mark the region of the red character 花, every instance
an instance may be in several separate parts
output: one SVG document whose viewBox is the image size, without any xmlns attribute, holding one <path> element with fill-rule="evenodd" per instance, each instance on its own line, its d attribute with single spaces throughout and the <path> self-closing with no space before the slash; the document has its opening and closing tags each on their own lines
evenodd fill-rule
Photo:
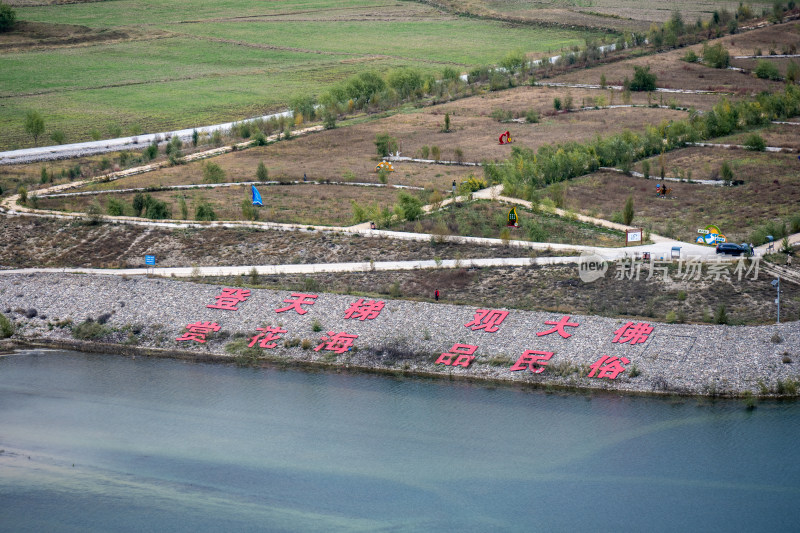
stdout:
<svg viewBox="0 0 800 533">
<path fill-rule="evenodd" d="M 247 347 L 252 347 L 257 343 L 262 348 L 271 349 L 276 347 L 277 343 L 271 341 L 280 340 L 282 334 L 288 331 L 278 327 L 267 327 L 265 328 L 256 328 L 256 331 L 262 332 L 253 337 Z"/>
</svg>

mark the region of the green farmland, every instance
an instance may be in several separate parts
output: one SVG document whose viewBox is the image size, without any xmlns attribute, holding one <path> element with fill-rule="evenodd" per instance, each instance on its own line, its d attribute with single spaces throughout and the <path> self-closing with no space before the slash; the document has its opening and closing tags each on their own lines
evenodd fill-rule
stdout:
<svg viewBox="0 0 800 533">
<path fill-rule="evenodd" d="M 107 137 L 111 132 L 138 133 L 176 129 L 245 118 L 283 108 L 294 95 L 316 95 L 346 77 L 368 70 L 383 72 L 399 67 L 414 67 L 425 73 L 439 74 L 448 65 L 464 72 L 476 66 L 496 63 L 516 47 L 540 55 L 602 36 L 598 33 L 521 25 L 454 16 L 414 2 L 344 0 L 340 1 L 272 2 L 187 0 L 183 1 L 121 0 L 16 8 L 20 29 L 0 36 L 0 100 L 1 150 L 32 146 L 32 138 L 24 133 L 24 115 L 29 109 L 41 112 L 47 128 L 39 144 L 48 143 L 51 132 L 61 130 L 69 143 L 89 140 L 93 131 Z M 41 38 L 50 31 L 59 33 L 60 40 Z M 23 47 L 9 39 L 29 39 Z"/>
</svg>

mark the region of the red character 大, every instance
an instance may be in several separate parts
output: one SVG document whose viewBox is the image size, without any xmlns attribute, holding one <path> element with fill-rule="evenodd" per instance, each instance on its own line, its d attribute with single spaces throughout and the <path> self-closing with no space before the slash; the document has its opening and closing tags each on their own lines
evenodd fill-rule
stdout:
<svg viewBox="0 0 800 533">
<path fill-rule="evenodd" d="M 514 365 L 510 367 L 510 371 L 516 371 L 529 369 L 533 373 L 538 374 L 543 372 L 548 362 L 554 354 L 554 352 L 549 352 L 530 350 L 526 350 L 519 358 Z"/>
<path fill-rule="evenodd" d="M 441 353 L 435 364 L 443 364 L 447 366 L 461 366 L 467 369 L 475 358 L 474 354 L 477 349 L 477 346 L 461 344 L 454 344 L 449 353 Z M 455 361 L 452 360 L 455 356 Z"/>
<path fill-rule="evenodd" d="M 313 350 L 318 351 L 322 349 L 333 351 L 338 354 L 341 354 L 351 349 L 353 345 L 353 341 L 358 338 L 358 335 L 350 334 L 343 332 L 336 333 L 332 331 L 328 331 L 328 337 L 321 337 L 322 343 Z"/>
<path fill-rule="evenodd" d="M 294 309 L 298 314 L 302 315 L 309 312 L 301 307 L 303 305 L 313 305 L 318 295 L 298 293 L 292 293 L 292 298 L 288 298 L 283 300 L 284 303 L 289 303 L 289 306 L 275 310 L 276 313 L 279 313 Z"/>
<path fill-rule="evenodd" d="M 377 318 L 384 307 L 384 302 L 371 300 L 366 302 L 365 303 L 363 298 L 351 304 L 344 317 L 346 319 L 356 318 L 362 321 L 369 319 L 370 320 Z"/>
<path fill-rule="evenodd" d="M 650 333 L 652 333 L 654 328 L 646 323 L 639 323 L 634 325 L 632 322 L 628 322 L 623 326 L 615 331 L 615 336 L 611 343 L 625 343 L 629 342 L 633 345 L 646 342 Z"/>
<path fill-rule="evenodd" d="M 572 335 L 565 332 L 565 326 L 573 327 L 577 327 L 580 325 L 577 323 L 573 323 L 569 322 L 570 316 L 564 316 L 558 321 L 545 321 L 544 324 L 555 326 L 548 330 L 537 333 L 537 336 L 544 336 L 556 332 L 563 338 L 568 338 Z"/>
<path fill-rule="evenodd" d="M 257 343 L 261 348 L 270 349 L 274 348 L 278 345 L 274 342 L 270 342 L 273 341 L 280 340 L 282 334 L 288 331 L 277 327 L 267 327 L 265 328 L 256 328 L 256 331 L 262 332 L 252 337 L 248 347 L 252 347 Z"/>
<path fill-rule="evenodd" d="M 221 295 L 214 297 L 218 301 L 214 304 L 207 305 L 207 308 L 230 310 L 234 311 L 238 310 L 237 304 L 246 301 L 249 297 L 252 291 L 244 289 L 224 288 L 223 287 Z"/>
<path fill-rule="evenodd" d="M 508 315 L 509 311 L 478 309 L 475 313 L 474 319 L 463 326 L 469 327 L 474 331 L 481 329 L 483 329 L 487 332 L 494 332 L 498 331 L 500 325 Z"/>
<path fill-rule="evenodd" d="M 216 323 L 208 322 L 210 321 L 202 322 L 197 322 L 192 324 L 188 324 L 185 329 L 189 330 L 181 336 L 175 339 L 177 341 L 186 341 L 193 340 L 200 343 L 206 343 L 206 335 L 212 332 L 217 332 L 220 330 L 220 326 Z"/>
<path fill-rule="evenodd" d="M 602 356 L 600 359 L 590 366 L 591 370 L 587 377 L 595 377 L 595 373 L 598 372 L 596 378 L 607 378 L 613 380 L 621 373 L 625 371 L 624 365 L 631 363 L 626 357 L 619 357 Z"/>
</svg>

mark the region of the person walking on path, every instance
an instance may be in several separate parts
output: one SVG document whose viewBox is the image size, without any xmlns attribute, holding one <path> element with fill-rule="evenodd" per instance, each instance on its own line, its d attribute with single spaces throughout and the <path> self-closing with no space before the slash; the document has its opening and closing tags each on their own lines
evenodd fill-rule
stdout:
<svg viewBox="0 0 800 533">
<path fill-rule="evenodd" d="M 438 289 L 435 289 L 434 295 L 435 297 L 435 301 L 438 301 L 439 299 L 440 294 Z"/>
<path fill-rule="evenodd" d="M 792 261 L 792 256 L 791 254 L 787 254 L 787 258 L 786 265 L 787 267 L 791 267 Z"/>
</svg>

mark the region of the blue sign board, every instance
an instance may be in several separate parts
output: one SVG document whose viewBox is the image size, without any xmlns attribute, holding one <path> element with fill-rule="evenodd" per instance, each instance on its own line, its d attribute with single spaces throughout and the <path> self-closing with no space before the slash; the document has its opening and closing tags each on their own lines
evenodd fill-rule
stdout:
<svg viewBox="0 0 800 533">
<path fill-rule="evenodd" d="M 145 257 L 145 261 L 146 265 L 155 266 L 156 262 L 156 260 L 155 255 L 146 255 Z"/>
</svg>

